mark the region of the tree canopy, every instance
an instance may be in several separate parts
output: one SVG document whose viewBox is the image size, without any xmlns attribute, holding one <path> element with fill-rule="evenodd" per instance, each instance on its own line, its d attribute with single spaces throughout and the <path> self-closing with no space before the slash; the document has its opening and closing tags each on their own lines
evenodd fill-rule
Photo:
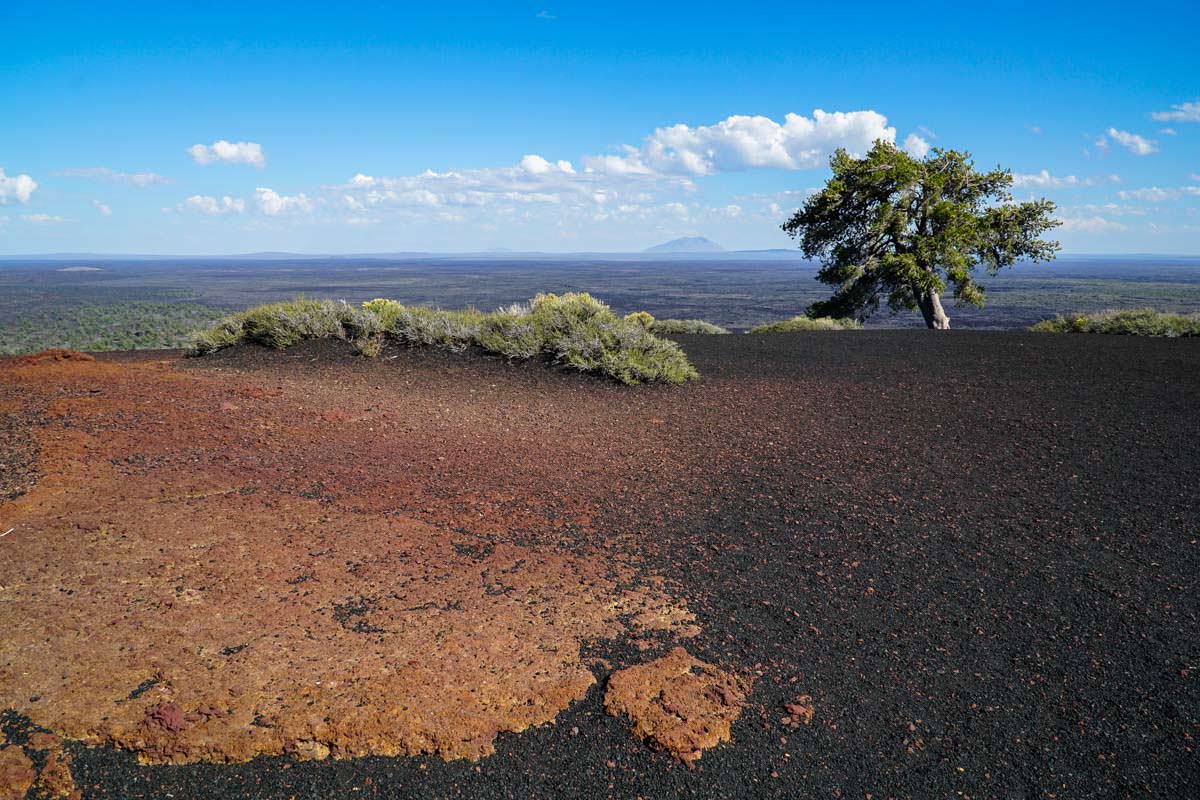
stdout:
<svg viewBox="0 0 1200 800">
<path fill-rule="evenodd" d="M 1016 203 L 1011 196 L 1012 173 L 1005 169 L 977 172 L 969 153 L 935 148 L 923 158 L 914 158 L 889 142 L 878 141 L 864 158 L 855 158 L 840 148 L 831 158 L 832 177 L 781 228 L 798 240 L 805 257 L 821 260 L 820 282 L 836 287 L 832 296 L 809 307 L 809 316 L 866 319 L 885 301 L 892 310 L 920 309 L 929 328 L 946 329 L 950 324 L 939 299 L 950 285 L 957 301 L 983 306 L 984 292 L 973 276 L 981 266 L 991 275 L 1022 260 L 1053 260 L 1061 245 L 1038 237 L 1061 223 L 1053 218 L 1054 203 L 1045 199 Z"/>
</svg>

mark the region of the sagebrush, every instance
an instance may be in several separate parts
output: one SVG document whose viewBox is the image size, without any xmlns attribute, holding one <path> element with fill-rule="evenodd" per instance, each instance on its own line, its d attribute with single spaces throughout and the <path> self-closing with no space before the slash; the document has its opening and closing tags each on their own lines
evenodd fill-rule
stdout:
<svg viewBox="0 0 1200 800">
<path fill-rule="evenodd" d="M 730 334 L 729 329 L 698 319 L 665 319 L 663 320 L 654 320 L 649 328 L 652 333 L 660 335 L 681 334 L 694 334 L 713 335 Z"/>
<path fill-rule="evenodd" d="M 1184 314 L 1164 312 L 1149 308 L 1124 310 L 1108 310 L 1090 314 L 1070 313 L 1036 323 L 1028 329 L 1034 332 L 1065 333 L 1091 333 L 1156 337 L 1183 337 L 1200 336 L 1200 313 Z"/>
<path fill-rule="evenodd" d="M 189 354 L 199 356 L 246 341 L 280 349 L 306 339 L 336 338 L 351 342 L 362 355 L 377 356 L 387 342 L 416 346 L 431 346 L 458 352 L 474 347 L 505 358 L 522 360 L 541 357 L 579 371 L 609 376 L 628 385 L 651 382 L 681 383 L 699 376 L 679 345 L 652 333 L 653 317 L 641 311 L 622 319 L 601 301 L 585 293 L 539 294 L 528 302 L 486 313 L 473 309 L 449 311 L 421 306 L 406 306 L 394 300 L 379 298 L 354 307 L 342 301 L 299 299 L 256 307 L 233 315 L 195 336 Z"/>
<path fill-rule="evenodd" d="M 749 333 L 753 334 L 772 333 L 784 333 L 810 331 L 828 331 L 859 330 L 864 326 L 856 320 L 848 318 L 841 319 L 826 317 L 811 318 L 802 314 L 791 319 L 758 325 L 750 329 Z"/>
</svg>

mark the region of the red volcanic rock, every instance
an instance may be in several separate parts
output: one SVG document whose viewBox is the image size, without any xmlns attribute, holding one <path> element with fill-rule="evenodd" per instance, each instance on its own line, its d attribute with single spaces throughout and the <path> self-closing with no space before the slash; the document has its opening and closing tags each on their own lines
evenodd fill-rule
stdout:
<svg viewBox="0 0 1200 800">
<path fill-rule="evenodd" d="M 19 746 L 12 745 L 0 749 L 0 800 L 17 800 L 23 798 L 37 776 L 32 763 Z"/>
<path fill-rule="evenodd" d="M 634 724 L 635 735 L 655 747 L 669 752 L 690 766 L 701 757 L 702 751 L 730 739 L 730 728 L 740 714 L 750 686 L 740 678 L 696 659 L 680 646 L 661 658 L 616 672 L 610 679 L 605 698 L 605 708 L 611 714 L 628 716 Z"/>
<path fill-rule="evenodd" d="M 178 732 L 185 727 L 186 719 L 185 715 L 178 705 L 171 703 L 166 703 L 146 709 L 146 718 L 148 723 L 155 725 L 169 732 L 174 733 Z"/>
<path fill-rule="evenodd" d="M 51 349 L 15 358 L 12 363 L 19 365 L 33 365 L 66 361 L 95 361 L 94 357 L 88 354 L 64 349 Z"/>
</svg>

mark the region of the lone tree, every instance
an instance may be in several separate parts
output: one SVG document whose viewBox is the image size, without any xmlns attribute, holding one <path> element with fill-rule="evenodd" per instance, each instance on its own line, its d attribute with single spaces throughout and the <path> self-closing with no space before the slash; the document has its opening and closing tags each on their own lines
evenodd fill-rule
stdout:
<svg viewBox="0 0 1200 800">
<path fill-rule="evenodd" d="M 817 279 L 836 288 L 831 298 L 812 304 L 808 316 L 867 319 L 884 299 L 893 310 L 919 308 L 929 329 L 947 330 L 950 323 L 940 299 L 950 283 L 956 300 L 982 307 L 984 292 L 972 275 L 982 265 L 990 275 L 1023 259 L 1052 260 L 1061 245 L 1038 237 L 1060 223 L 1051 216 L 1056 206 L 1048 200 L 1014 203 L 1009 191 L 1013 178 L 1009 170 L 976 171 L 969 153 L 934 148 L 924 159 L 916 159 L 889 143 L 879 140 L 864 158 L 854 158 L 839 148 L 831 159 L 832 177 L 821 191 L 812 196 L 781 228 L 794 238 L 799 238 L 804 256 L 823 262 Z"/>
</svg>

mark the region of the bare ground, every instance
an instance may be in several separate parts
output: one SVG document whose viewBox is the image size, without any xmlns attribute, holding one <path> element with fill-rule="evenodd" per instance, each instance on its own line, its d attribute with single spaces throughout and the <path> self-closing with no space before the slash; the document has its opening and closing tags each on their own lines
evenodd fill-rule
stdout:
<svg viewBox="0 0 1200 800">
<path fill-rule="evenodd" d="M 392 351 L 379 361 L 359 360 L 334 344 L 308 344 L 280 353 L 247 347 L 195 362 L 164 353 L 0 366 L 0 411 L 10 419 L 4 485 L 22 487 L 0 510 L 1 597 L 0 700 L 11 742 L 31 723 L 98 747 L 70 746 L 70 768 L 84 796 L 665 796 L 1182 796 L 1198 785 L 1200 476 L 1195 410 L 1200 399 L 1200 351 L 1195 342 L 986 333 L 863 332 L 683 339 L 705 379 L 686 388 L 625 388 L 545 368 L 430 352 Z M 753 688 L 728 742 L 706 751 L 692 770 L 634 739 L 630 720 L 603 713 L 603 689 L 614 670 L 649 662 L 677 645 Z"/>
</svg>

